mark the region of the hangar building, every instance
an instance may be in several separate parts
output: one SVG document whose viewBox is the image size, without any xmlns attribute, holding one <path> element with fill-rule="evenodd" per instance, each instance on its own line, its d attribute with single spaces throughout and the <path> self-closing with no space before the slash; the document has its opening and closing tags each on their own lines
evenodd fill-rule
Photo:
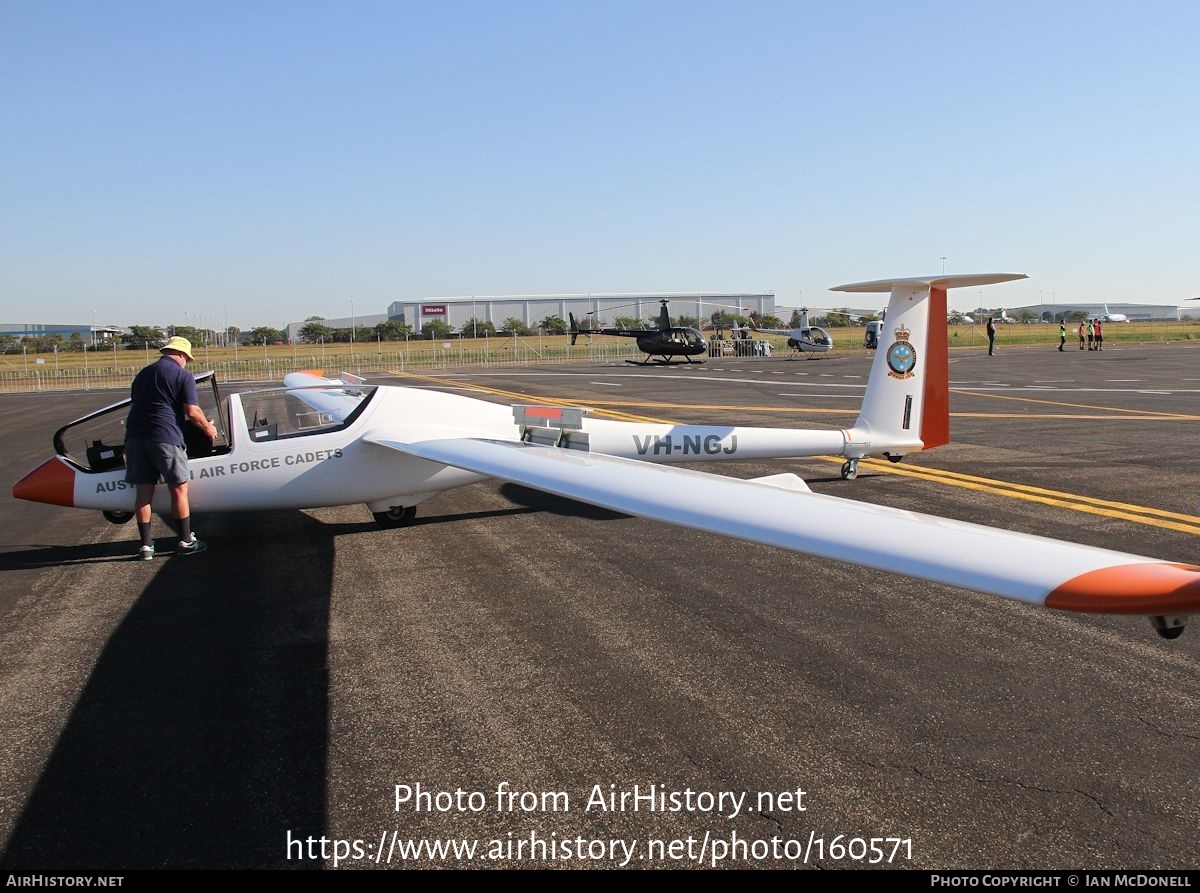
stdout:
<svg viewBox="0 0 1200 893">
<path fill-rule="evenodd" d="M 734 315 L 745 315 L 749 310 L 761 315 L 775 313 L 775 297 L 773 293 L 756 294 L 704 292 L 646 292 L 642 293 L 614 293 L 437 297 L 392 302 L 388 308 L 388 319 L 412 325 L 415 332 L 431 320 L 440 319 L 456 330 L 473 318 L 500 328 L 506 320 L 514 317 L 533 329 L 547 317 L 556 316 L 566 321 L 571 313 L 579 320 L 593 312 L 596 325 L 613 325 L 617 316 L 634 317 L 644 320 L 657 319 L 662 299 L 668 300 L 671 315 L 706 319 L 723 305 Z"/>
</svg>

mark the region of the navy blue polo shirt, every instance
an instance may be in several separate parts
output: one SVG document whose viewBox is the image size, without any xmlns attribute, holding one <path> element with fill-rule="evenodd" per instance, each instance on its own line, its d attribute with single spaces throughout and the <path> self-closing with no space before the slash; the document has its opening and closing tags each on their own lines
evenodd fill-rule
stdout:
<svg viewBox="0 0 1200 893">
<path fill-rule="evenodd" d="M 126 436 L 163 443 L 184 446 L 182 427 L 186 417 L 185 412 L 188 405 L 200 405 L 193 375 L 168 356 L 163 356 L 159 361 L 146 367 L 135 377 L 131 390 L 132 402 L 126 424 Z"/>
</svg>

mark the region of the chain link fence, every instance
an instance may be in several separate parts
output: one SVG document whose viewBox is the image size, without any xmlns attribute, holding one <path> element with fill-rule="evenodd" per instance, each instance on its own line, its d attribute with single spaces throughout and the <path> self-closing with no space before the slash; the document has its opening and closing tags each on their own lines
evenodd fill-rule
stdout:
<svg viewBox="0 0 1200 893">
<path fill-rule="evenodd" d="M 291 372 L 318 368 L 335 377 L 343 371 L 364 375 L 422 370 L 443 370 L 456 367 L 493 367 L 555 364 L 616 362 L 643 357 L 630 338 L 617 342 L 545 347 L 519 339 L 441 342 L 441 347 L 392 350 L 357 350 L 351 354 L 314 350 L 312 344 L 290 356 L 279 354 L 254 357 L 252 347 L 241 352 L 248 357 L 207 363 L 201 348 L 190 367 L 195 371 L 215 370 L 219 381 L 278 382 Z M 49 362 L 28 364 L 19 369 L 0 369 L 0 393 L 113 389 L 127 389 L 136 373 L 155 356 L 125 353 L 127 357 L 138 361 L 131 364 L 105 363 L 101 360 L 122 355 L 96 352 L 96 360 L 83 367 L 59 368 Z"/>
</svg>

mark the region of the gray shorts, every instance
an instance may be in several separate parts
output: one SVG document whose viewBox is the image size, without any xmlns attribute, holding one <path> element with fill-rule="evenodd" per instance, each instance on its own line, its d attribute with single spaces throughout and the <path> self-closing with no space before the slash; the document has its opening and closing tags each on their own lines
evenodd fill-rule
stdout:
<svg viewBox="0 0 1200 893">
<path fill-rule="evenodd" d="M 181 446 L 136 438 L 127 438 L 125 445 L 126 482 L 135 485 L 154 485 L 164 480 L 169 484 L 177 484 L 189 482 L 191 475 L 185 450 Z"/>
</svg>

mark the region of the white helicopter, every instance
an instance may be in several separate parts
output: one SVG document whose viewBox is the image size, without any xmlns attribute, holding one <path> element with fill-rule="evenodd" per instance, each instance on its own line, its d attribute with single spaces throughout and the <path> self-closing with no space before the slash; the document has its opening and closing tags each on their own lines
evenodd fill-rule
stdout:
<svg viewBox="0 0 1200 893">
<path fill-rule="evenodd" d="M 831 351 L 833 347 L 833 340 L 825 329 L 809 324 L 808 308 L 802 308 L 800 315 L 800 324 L 798 328 L 788 329 L 769 329 L 759 328 L 754 317 L 750 316 L 750 327 L 755 333 L 765 334 L 788 335 L 787 346 L 797 353 L 822 353 Z"/>
<path fill-rule="evenodd" d="M 453 394 L 368 384 L 354 375 L 331 381 L 315 373 L 292 373 L 283 388 L 229 395 L 222 405 L 212 381 L 213 413 L 221 434 L 215 444 L 202 437 L 192 448 L 190 499 L 193 512 L 304 508 L 365 503 L 383 527 L 402 527 L 413 519 L 417 505 L 439 492 L 493 477 L 625 513 L 1068 611 L 1149 615 L 1160 636 L 1178 637 L 1189 614 L 1200 610 L 1200 568 L 813 493 L 799 476 L 787 473 L 746 480 L 666 467 L 662 463 L 838 454 L 847 458 L 843 476 L 852 478 L 859 458 L 882 455 L 896 462 L 907 453 L 949 441 L 946 290 L 1026 278 L 1021 274 L 982 274 L 885 280 L 840 286 L 842 292 L 890 292 L 886 334 L 874 359 L 860 414 L 851 428 L 835 431 L 631 423 L 590 417 L 582 408 L 529 405 L 508 407 Z M 99 510 L 112 522 L 127 521 L 134 507 L 134 487 L 123 480 L 123 425 L 126 400 L 65 425 L 54 434 L 55 454 L 12 486 L 15 498 Z M 160 487 L 153 508 L 166 514 L 170 497 Z"/>
</svg>

